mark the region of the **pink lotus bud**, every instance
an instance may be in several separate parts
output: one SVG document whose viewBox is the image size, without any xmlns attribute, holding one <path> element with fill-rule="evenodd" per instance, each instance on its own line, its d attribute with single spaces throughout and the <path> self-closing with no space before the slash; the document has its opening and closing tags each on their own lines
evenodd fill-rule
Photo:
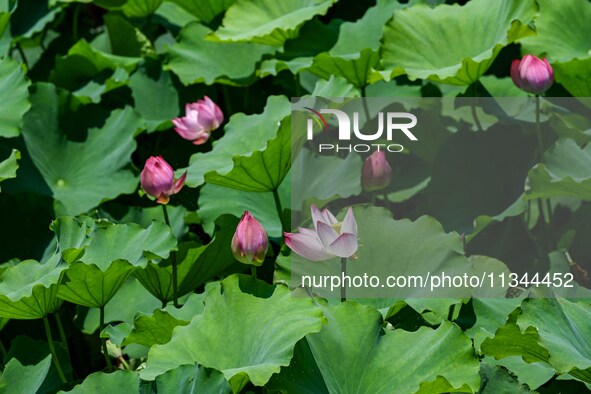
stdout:
<svg viewBox="0 0 591 394">
<path fill-rule="evenodd" d="M 361 178 L 363 190 L 368 191 L 373 191 L 381 189 L 389 185 L 392 178 L 392 170 L 383 151 L 376 151 L 366 159 L 363 165 Z"/>
<path fill-rule="evenodd" d="M 209 97 L 206 96 L 202 99 L 195 103 L 186 104 L 185 109 L 185 116 L 172 119 L 176 131 L 181 137 L 187 140 L 193 141 L 193 144 L 199 145 L 205 143 L 208 139 L 212 131 L 218 128 L 224 119 L 223 113 L 220 109 Z"/>
<path fill-rule="evenodd" d="M 542 94 L 548 90 L 553 83 L 554 79 L 554 73 L 552 67 L 545 58 L 543 60 L 533 55 L 525 55 L 522 60 L 514 60 L 511 66 L 511 77 L 515 85 L 526 92 L 538 95 Z"/>
<path fill-rule="evenodd" d="M 358 229 L 355 217 L 351 208 L 349 208 L 343 222 L 338 222 L 334 215 L 327 209 L 321 211 L 313 204 L 311 210 L 312 219 L 315 229 L 298 228 L 299 233 L 284 233 L 287 246 L 300 256 L 312 261 L 323 261 L 336 257 L 347 258 L 353 256 L 358 248 Z"/>
<path fill-rule="evenodd" d="M 264 260 L 268 247 L 268 238 L 264 229 L 256 219 L 247 211 L 245 211 L 232 239 L 231 246 L 234 257 L 240 262 L 246 264 L 251 264 L 256 266 L 260 266 Z"/>
<path fill-rule="evenodd" d="M 160 156 L 152 156 L 146 160 L 145 166 L 140 175 L 141 185 L 145 193 L 155 198 L 158 203 L 167 204 L 171 195 L 178 193 L 185 183 L 187 173 L 186 172 L 178 179 L 174 180 L 174 172 L 171 166 Z"/>
</svg>

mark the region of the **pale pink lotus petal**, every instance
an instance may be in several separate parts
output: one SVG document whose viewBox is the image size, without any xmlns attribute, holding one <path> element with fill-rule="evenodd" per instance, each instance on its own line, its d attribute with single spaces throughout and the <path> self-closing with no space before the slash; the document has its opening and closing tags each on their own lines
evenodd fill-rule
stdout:
<svg viewBox="0 0 591 394">
<path fill-rule="evenodd" d="M 284 233 L 285 237 L 285 241 L 289 248 L 299 255 L 311 261 L 322 261 L 330 259 L 334 257 L 334 255 L 328 252 L 323 246 L 316 234 L 304 233 Z"/>
<path fill-rule="evenodd" d="M 356 252 L 358 248 L 358 240 L 356 235 L 351 234 L 347 233 L 342 233 L 329 247 L 329 252 L 333 254 L 342 258 L 348 258 L 352 256 Z"/>
<path fill-rule="evenodd" d="M 317 232 L 317 223 L 320 222 L 325 222 L 325 218 L 315 204 L 314 203 L 311 207 L 311 211 L 312 221 L 314 226 Z"/>
<path fill-rule="evenodd" d="M 339 235 L 332 226 L 323 222 L 317 222 L 317 233 L 320 240 L 324 247 L 327 248 L 337 239 Z"/>
<path fill-rule="evenodd" d="M 322 215 L 324 218 L 324 222 L 330 225 L 333 225 L 338 223 L 338 221 L 334 215 L 327 209 L 325 209 L 322 211 Z"/>
<path fill-rule="evenodd" d="M 357 238 L 358 233 L 358 229 L 356 221 L 351 207 L 349 207 L 349 208 L 344 219 L 342 223 L 341 230 L 341 234 L 347 233 L 350 234 L 355 235 Z"/>
<path fill-rule="evenodd" d="M 184 186 L 187 175 L 187 173 L 186 171 L 183 175 L 174 182 L 173 194 L 175 194 L 179 192 L 182 188 Z"/>
</svg>

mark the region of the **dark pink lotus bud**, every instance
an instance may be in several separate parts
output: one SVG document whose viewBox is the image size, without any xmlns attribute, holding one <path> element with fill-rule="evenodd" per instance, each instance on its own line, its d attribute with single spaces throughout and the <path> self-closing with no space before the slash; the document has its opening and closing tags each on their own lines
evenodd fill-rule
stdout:
<svg viewBox="0 0 591 394">
<path fill-rule="evenodd" d="M 247 211 L 245 211 L 232 239 L 231 246 L 234 257 L 240 262 L 246 264 L 251 264 L 256 266 L 260 266 L 264 260 L 268 247 L 268 238 L 264 229 L 258 221 Z"/>
<path fill-rule="evenodd" d="M 363 164 L 362 173 L 362 186 L 364 191 L 373 191 L 381 189 L 389 185 L 392 178 L 392 170 L 383 151 L 376 151 L 368 157 Z"/>
<path fill-rule="evenodd" d="M 146 160 L 145 166 L 140 175 L 141 185 L 145 193 L 155 198 L 158 203 L 167 204 L 170 196 L 179 192 L 184 185 L 187 173 L 186 172 L 178 179 L 174 180 L 174 172 L 171 166 L 160 156 L 152 156 Z"/>
<path fill-rule="evenodd" d="M 525 55 L 522 60 L 514 60 L 511 66 L 511 77 L 515 85 L 526 92 L 538 95 L 542 94 L 548 90 L 553 83 L 554 79 L 554 73 L 552 68 L 545 57 L 543 60 L 533 55 Z"/>
<path fill-rule="evenodd" d="M 185 109 L 185 116 L 172 119 L 176 131 L 181 137 L 192 142 L 197 145 L 205 143 L 210 136 L 212 131 L 218 128 L 224 119 L 222 111 L 209 97 L 206 96 L 202 99 L 195 103 L 186 104 Z"/>
</svg>

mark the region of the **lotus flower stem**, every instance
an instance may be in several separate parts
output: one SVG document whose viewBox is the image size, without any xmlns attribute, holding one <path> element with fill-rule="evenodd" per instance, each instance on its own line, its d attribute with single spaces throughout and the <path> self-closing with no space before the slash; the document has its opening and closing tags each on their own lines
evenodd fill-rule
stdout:
<svg viewBox="0 0 591 394">
<path fill-rule="evenodd" d="M 53 340 L 49 323 L 47 316 L 44 316 L 43 318 L 45 330 L 50 351 L 52 355 L 53 361 L 61 381 L 65 384 L 67 381 L 60 364 L 55 349 Z"/>
<path fill-rule="evenodd" d="M 251 274 L 254 279 L 257 279 L 257 267 L 253 265 L 251 265 Z"/>
<path fill-rule="evenodd" d="M 277 212 L 281 223 L 282 231 L 282 232 L 289 231 L 289 229 L 285 222 L 282 205 L 280 199 L 278 192 L 277 187 L 273 190 L 273 195 Z"/>
<path fill-rule="evenodd" d="M 7 353 L 5 348 L 1 340 L 0 341 L 0 354 L 4 360 L 5 356 L 6 358 Z"/>
<path fill-rule="evenodd" d="M 61 319 L 61 318 L 58 312 L 54 314 L 57 325 L 61 340 L 66 348 L 66 352 L 70 355 L 70 351 L 69 347 Z"/>
<path fill-rule="evenodd" d="M 539 156 L 539 160 L 541 163 L 544 152 L 544 148 L 541 130 L 540 119 L 541 110 L 540 109 L 540 95 L 536 94 L 535 97 L 535 101 L 536 133 L 538 142 Z M 550 229 L 548 229 L 548 236 L 550 242 L 551 240 L 552 212 L 552 210 L 550 199 L 545 199 L 548 217 L 548 224 L 550 225 Z M 540 212 L 543 218 L 543 211 Z"/>
<path fill-rule="evenodd" d="M 177 281 L 178 275 L 178 269 L 177 264 L 176 251 L 171 251 L 170 255 L 172 264 L 172 277 L 173 299 L 173 304 L 175 308 L 179 308 L 178 299 L 178 285 Z M 172 228 L 171 226 L 166 204 L 163 204 L 162 206 L 165 223 Z"/>
<path fill-rule="evenodd" d="M 102 348 L 108 371 L 112 371 L 113 369 L 112 365 L 108 351 L 106 342 L 106 338 L 100 338 Z M 99 337 L 100 335 L 104 329 L 105 324 L 104 323 L 105 318 L 104 317 L 104 305 L 99 308 L 100 312 L 99 325 Z"/>
<path fill-rule="evenodd" d="M 476 109 L 477 97 L 472 97 L 471 103 L 470 108 L 471 106 L 471 111 L 473 119 L 477 127 L 478 131 L 482 131 L 483 129 L 478 116 Z"/>
<path fill-rule="evenodd" d="M 346 274 L 346 268 L 347 258 L 343 257 L 342 259 L 341 257 L 341 278 L 343 278 Z M 346 288 L 343 283 L 343 285 L 341 288 L 341 302 L 345 302 L 346 300 Z"/>
<path fill-rule="evenodd" d="M 540 96 L 536 94 L 535 99 L 535 105 L 536 129 L 536 133 L 538 142 L 539 156 L 539 160 L 541 161 L 544 151 L 543 141 L 541 132 L 540 123 Z"/>
</svg>

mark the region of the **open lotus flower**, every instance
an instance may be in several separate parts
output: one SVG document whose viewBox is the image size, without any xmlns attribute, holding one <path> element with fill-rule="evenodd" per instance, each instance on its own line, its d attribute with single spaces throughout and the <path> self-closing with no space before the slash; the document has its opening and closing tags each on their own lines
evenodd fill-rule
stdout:
<svg viewBox="0 0 591 394">
<path fill-rule="evenodd" d="M 171 166 L 160 156 L 152 156 L 146 160 L 145 166 L 140 175 L 141 185 L 145 193 L 155 198 L 158 203 L 167 204 L 171 195 L 178 193 L 184 185 L 187 174 L 186 172 L 178 179 L 174 180 L 174 172 Z"/>
<path fill-rule="evenodd" d="M 188 103 L 185 107 L 185 116 L 172 119 L 176 131 L 181 137 L 192 142 L 197 145 L 205 143 L 210 136 L 212 131 L 218 128 L 224 119 L 222 111 L 209 97 L 205 96 L 205 98 L 194 103 Z"/>
<path fill-rule="evenodd" d="M 554 79 L 554 72 L 548 61 L 544 58 L 543 60 L 533 55 L 525 55 L 522 60 L 513 60 L 511 67 L 511 77 L 515 85 L 526 92 L 539 95 L 547 91 L 553 83 Z"/>
<path fill-rule="evenodd" d="M 347 258 L 352 256 L 358 250 L 358 230 L 356 221 L 351 208 L 349 208 L 343 222 L 339 222 L 331 212 L 325 209 L 321 212 L 314 204 L 311 208 L 313 222 L 315 229 L 298 228 L 299 233 L 284 233 L 286 240 L 286 244 L 297 254 L 311 261 L 323 261 L 336 257 Z"/>
</svg>

